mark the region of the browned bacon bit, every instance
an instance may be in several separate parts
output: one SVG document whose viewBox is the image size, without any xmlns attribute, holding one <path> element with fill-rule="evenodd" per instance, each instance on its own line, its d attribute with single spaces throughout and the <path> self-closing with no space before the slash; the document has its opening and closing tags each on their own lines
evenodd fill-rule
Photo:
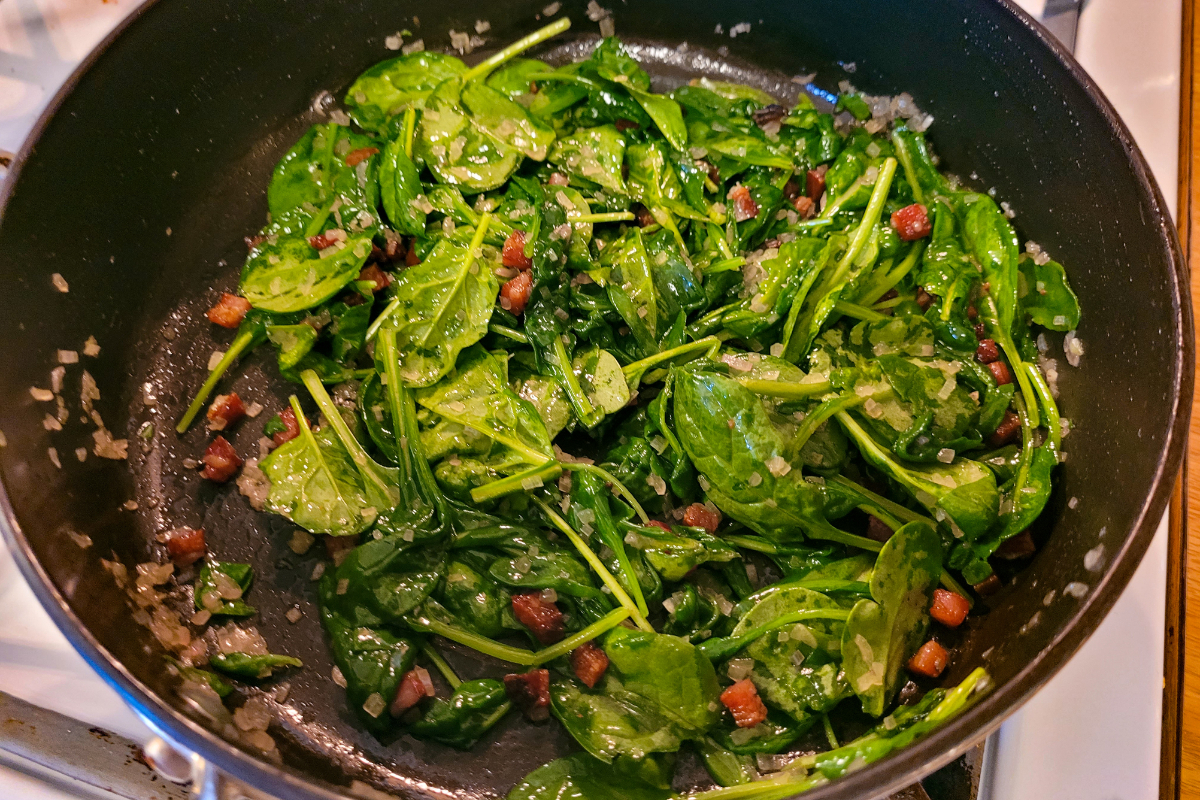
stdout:
<svg viewBox="0 0 1200 800">
<path fill-rule="evenodd" d="M 1003 419 L 988 439 L 989 445 L 993 448 L 998 448 L 1017 440 L 1021 430 L 1021 424 L 1019 416 L 1011 410 L 1006 410 Z"/>
<path fill-rule="evenodd" d="M 237 328 L 251 308 L 250 302 L 242 297 L 227 293 L 223 293 L 218 303 L 209 309 L 206 315 L 210 322 L 226 328 Z"/>
<path fill-rule="evenodd" d="M 966 315 L 968 319 L 973 322 L 978 319 L 978 310 L 973 304 L 969 304 L 966 310 Z"/>
<path fill-rule="evenodd" d="M 754 122 L 761 128 L 765 128 L 768 124 L 781 122 L 787 116 L 787 110 L 782 105 L 776 104 L 771 104 L 757 110 L 753 114 Z"/>
<path fill-rule="evenodd" d="M 904 684 L 899 693 L 898 698 L 901 705 L 911 705 L 918 701 L 922 695 L 919 686 L 914 682 L 910 680 Z"/>
<path fill-rule="evenodd" d="M 502 263 L 505 267 L 522 271 L 532 269 L 532 259 L 525 255 L 526 233 L 520 230 L 513 230 L 504 243 L 502 251 Z"/>
<path fill-rule="evenodd" d="M 639 203 L 634 203 L 631 209 L 635 216 L 638 226 L 644 228 L 657 223 L 655 218 L 647 207 Z"/>
<path fill-rule="evenodd" d="M 289 407 L 278 414 L 279 421 L 285 426 L 285 430 L 274 433 L 272 437 L 273 444 L 277 447 L 297 437 L 300 431 L 300 426 L 293 410 Z"/>
<path fill-rule="evenodd" d="M 984 339 L 980 341 L 974 356 L 975 360 L 982 364 L 990 364 L 996 361 L 1000 358 L 1000 352 L 997 343 L 992 339 Z"/>
<path fill-rule="evenodd" d="M 1008 384 L 1012 382 L 1012 378 L 1008 365 L 1001 361 L 995 361 L 987 364 L 988 369 L 990 370 L 997 384 L 1002 385 Z"/>
<path fill-rule="evenodd" d="M 523 674 L 509 674 L 504 677 L 505 690 L 510 700 L 531 721 L 543 721 L 549 718 L 550 711 L 549 680 L 549 672 L 545 668 L 533 670 Z"/>
<path fill-rule="evenodd" d="M 756 217 L 759 212 L 759 208 L 752 196 L 748 187 L 738 183 L 729 191 L 727 198 L 733 205 L 735 222 L 742 222 Z"/>
<path fill-rule="evenodd" d="M 890 289 L 884 294 L 879 298 L 879 302 L 882 302 L 894 299 L 894 298 L 898 297 L 898 291 L 894 288 Z"/>
<path fill-rule="evenodd" d="M 929 236 L 932 230 L 932 225 L 925 206 L 918 202 L 895 211 L 891 216 L 891 223 L 902 240 L 911 242 Z"/>
<path fill-rule="evenodd" d="M 389 710 L 392 716 L 400 716 L 418 704 L 426 697 L 431 697 L 435 696 L 434 688 L 428 672 L 420 667 L 415 667 L 403 676 Z"/>
<path fill-rule="evenodd" d="M 974 329 L 977 339 L 982 340 L 986 337 L 987 331 L 985 323 L 981 321 L 974 324 Z"/>
<path fill-rule="evenodd" d="M 888 541 L 894 533 L 893 529 L 880 519 L 872 515 L 868 515 L 868 522 L 867 537 L 875 541 L 882 542 Z"/>
<path fill-rule="evenodd" d="M 537 82 L 530 82 L 529 86 L 530 88 L 530 92 L 535 94 L 539 92 L 539 88 Z"/>
<path fill-rule="evenodd" d="M 391 277 L 386 273 L 376 264 L 370 264 L 361 271 L 358 280 L 371 282 L 373 286 L 373 291 L 377 292 L 387 288 L 391 282 Z"/>
<path fill-rule="evenodd" d="M 547 182 L 549 186 L 567 186 L 569 183 L 569 179 L 561 173 L 557 172 L 553 172 L 550 176 Z"/>
<path fill-rule="evenodd" d="M 565 629 L 562 612 L 556 605 L 544 599 L 539 591 L 525 594 L 514 594 L 511 599 L 514 615 L 519 622 L 531 631 L 541 644 L 550 644 L 560 641 L 564 636 Z"/>
<path fill-rule="evenodd" d="M 801 188 L 798 180 L 793 176 L 786 181 L 783 191 L 784 197 L 794 203 L 795 199 L 800 195 Z"/>
<path fill-rule="evenodd" d="M 206 549 L 205 534 L 203 529 L 179 528 L 167 532 L 164 536 L 164 541 L 169 555 L 173 562 L 180 566 L 187 566 L 194 563 L 205 555 Z"/>
<path fill-rule="evenodd" d="M 730 711 L 737 726 L 743 728 L 753 727 L 764 721 L 767 716 L 767 709 L 758 695 L 757 690 L 752 681 L 747 678 L 743 678 L 725 689 L 721 694 L 719 699 Z"/>
<path fill-rule="evenodd" d="M 380 152 L 378 148 L 372 147 L 366 147 L 352 151 L 346 155 L 345 162 L 348 167 L 353 167 L 363 161 Z"/>
<path fill-rule="evenodd" d="M 218 435 L 207 448 L 202 458 L 205 467 L 201 472 L 201 477 L 217 483 L 223 483 L 229 480 L 241 466 L 243 462 L 229 442 L 223 437 Z"/>
<path fill-rule="evenodd" d="M 405 257 L 405 265 L 410 267 L 419 264 L 421 260 L 416 248 L 414 240 L 410 245 Z"/>
<path fill-rule="evenodd" d="M 248 250 L 252 250 L 264 242 L 265 242 L 267 237 L 260 235 L 253 236 L 244 237 L 244 241 Z"/>
<path fill-rule="evenodd" d="M 909 671 L 930 678 L 937 678 L 949 663 L 949 653 L 937 642 L 931 640 L 926 642 L 908 662 L 907 667 Z"/>
<path fill-rule="evenodd" d="M 714 164 L 702 159 L 694 160 L 695 167 L 705 172 L 711 181 L 715 184 L 720 182 L 720 175 L 719 170 Z"/>
<path fill-rule="evenodd" d="M 808 170 L 806 174 L 806 195 L 815 202 L 819 202 L 825 191 L 826 183 L 825 177 L 828 167 L 823 165 L 813 170 Z"/>
<path fill-rule="evenodd" d="M 339 566 L 347 554 L 357 546 L 357 537 L 353 536 L 342 536 L 324 535 L 322 537 L 326 551 L 330 559 L 334 561 L 335 565 Z"/>
<path fill-rule="evenodd" d="M 970 608 L 969 600 L 958 593 L 939 588 L 934 590 L 934 595 L 930 610 L 930 616 L 936 621 L 950 628 L 955 628 L 962 624 L 969 612 Z"/>
<path fill-rule="evenodd" d="M 988 596 L 994 594 L 1002 588 L 1001 580 L 994 574 L 993 574 L 980 583 L 974 584 L 973 588 L 980 596 Z"/>
<path fill-rule="evenodd" d="M 506 282 L 500 289 L 501 307 L 518 316 L 522 315 L 530 297 L 532 289 L 532 277 L 530 272 L 525 271 Z"/>
<path fill-rule="evenodd" d="M 245 415 L 245 407 L 236 391 L 226 395 L 218 395 L 214 400 L 207 411 L 208 426 L 210 430 L 219 431 L 225 430 L 238 421 Z"/>
<path fill-rule="evenodd" d="M 623 132 L 627 130 L 640 128 L 640 125 L 636 122 L 623 118 L 618 118 L 615 122 L 615 126 L 617 130 Z"/>
<path fill-rule="evenodd" d="M 722 519 L 721 513 L 715 509 L 700 503 L 693 503 L 686 508 L 684 512 L 683 521 L 686 526 L 703 528 L 710 534 L 715 533 Z"/>
<path fill-rule="evenodd" d="M 340 240 L 326 232 L 309 237 L 308 242 L 312 248 L 319 251 L 338 244 Z"/>
<path fill-rule="evenodd" d="M 795 198 L 793 202 L 794 208 L 801 219 L 808 219 L 813 217 L 816 212 L 816 205 L 812 199 L 804 195 L 800 195 Z"/>
<path fill-rule="evenodd" d="M 1012 560 L 1028 557 L 1036 552 L 1036 545 L 1028 529 L 1004 541 L 993 554 L 998 558 Z"/>
<path fill-rule="evenodd" d="M 403 260 L 407 252 L 403 239 L 395 235 L 391 235 L 386 239 L 381 256 L 378 260 L 390 262 L 392 263 Z"/>
<path fill-rule="evenodd" d="M 923 311 L 927 310 L 933 304 L 933 295 L 929 294 L 923 287 L 917 287 L 916 298 L 917 303 Z"/>
<path fill-rule="evenodd" d="M 648 521 L 647 525 L 650 526 L 657 527 L 667 532 L 671 532 L 671 528 L 669 524 L 660 520 L 652 520 L 654 519 Z"/>
<path fill-rule="evenodd" d="M 577 677 L 589 688 L 593 688 L 609 666 L 609 659 L 602 649 L 591 642 L 585 642 L 570 653 L 570 661 L 572 669 Z"/>
</svg>

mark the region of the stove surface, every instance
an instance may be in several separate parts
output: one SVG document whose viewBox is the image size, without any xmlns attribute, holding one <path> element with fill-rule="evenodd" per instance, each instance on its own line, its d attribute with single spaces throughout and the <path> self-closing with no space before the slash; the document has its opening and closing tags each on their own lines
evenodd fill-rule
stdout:
<svg viewBox="0 0 1200 800">
<path fill-rule="evenodd" d="M 989 740 L 978 796 L 980 800 L 1149 800 L 1157 798 L 1161 724 L 1167 537 L 1165 520 L 1131 583 L 1103 624 L 1069 664 Z M 1175 209 L 1182 4 L 1168 0 L 1091 0 L 1083 5 L 1075 43 L 1076 55 L 1116 107 L 1146 155 L 1171 208 Z M 0 156 L 15 152 L 45 104 L 88 51 L 139 4 L 133 0 L 8 0 L 0 4 Z M 0 542 L 0 651 L 0 690 L 141 742 L 152 734 L 67 643 L 38 604 Z M 0 750 L 0 797 L 39 800 L 116 797 L 84 786 L 27 774 L 29 765 L 7 758 Z M 1060 0 L 1016 0 L 1034 15 L 1063 4 Z M 961 790 L 943 800 L 970 800 Z"/>
</svg>

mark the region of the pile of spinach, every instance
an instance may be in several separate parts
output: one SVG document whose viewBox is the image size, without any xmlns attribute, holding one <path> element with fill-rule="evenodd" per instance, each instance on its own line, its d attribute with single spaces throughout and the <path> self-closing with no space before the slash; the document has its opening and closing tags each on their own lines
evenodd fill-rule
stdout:
<svg viewBox="0 0 1200 800">
<path fill-rule="evenodd" d="M 266 189 L 271 220 L 254 241 L 238 289 L 253 307 L 179 426 L 182 433 L 236 358 L 265 341 L 277 348 L 280 374 L 301 384 L 314 405 L 290 398 L 301 432 L 261 461 L 270 486 L 265 508 L 312 532 L 357 543 L 320 581 L 321 616 L 351 706 L 368 728 L 470 747 L 511 710 L 502 684 L 492 677 L 462 682 L 437 650 L 447 640 L 495 658 L 506 671 L 549 668 L 551 711 L 584 751 L 536 770 L 509 797 L 669 797 L 676 752 L 691 746 L 723 786 L 756 778 L 754 755 L 784 752 L 816 724 L 828 729 L 832 750 L 802 759 L 743 797 L 785 797 L 888 754 L 959 712 L 987 682 L 983 675 L 896 710 L 905 662 L 925 640 L 933 587 L 981 583 L 993 573 L 989 557 L 1042 513 L 1060 457 L 1060 415 L 1038 360 L 1033 327 L 1073 330 L 1081 312 L 1060 264 L 1019 254 L 1016 233 L 994 200 L 943 176 L 923 134 L 902 123 L 864 127 L 865 103 L 847 95 L 836 118 L 802 96 L 790 110 L 756 88 L 702 79 L 663 92 L 615 37 L 578 62 L 552 65 L 520 54 L 569 27 L 563 19 L 470 68 L 452 55 L 411 52 L 373 66 L 345 94 L 353 125 L 318 124 L 284 155 Z M 563 611 L 564 640 L 546 646 L 515 618 L 512 596 L 533 591 Z M 406 674 L 419 663 L 435 666 L 450 689 L 397 717 L 388 711 Z M 718 698 L 735 676 L 750 678 L 769 712 L 754 728 L 736 728 Z M 828 714 L 847 704 L 883 721 L 865 736 L 839 746 Z M 590 688 L 570 668 L 570 651 L 591 640 L 608 656 L 608 671 Z M 890 217 L 915 203 L 927 210 L 931 233 L 905 242 Z M 974 357 L 980 337 L 993 340 L 1014 382 L 1004 383 Z M 531 282 L 524 312 L 500 292 L 527 260 Z M 196 595 L 217 579 L 250 585 L 239 565 L 209 565 Z M 1016 444 L 988 444 L 1014 413 L 1022 426 Z M 214 601 L 213 614 L 255 613 L 239 599 Z M 885 543 L 866 536 L 870 516 L 893 532 Z M 391 277 L 384 289 L 362 269 L 371 264 Z M 269 665 L 256 663 L 227 673 L 253 678 Z M 824 193 L 801 201 L 815 175 Z M 412 266 L 389 262 L 398 243 Z"/>
</svg>

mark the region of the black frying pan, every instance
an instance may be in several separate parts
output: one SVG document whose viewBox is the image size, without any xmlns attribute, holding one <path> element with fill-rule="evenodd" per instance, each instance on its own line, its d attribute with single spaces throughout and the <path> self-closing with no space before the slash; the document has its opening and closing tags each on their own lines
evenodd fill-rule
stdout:
<svg viewBox="0 0 1200 800">
<path fill-rule="evenodd" d="M 329 676 L 331 665 L 316 617 L 311 572 L 316 556 L 297 557 L 285 546 L 291 526 L 252 511 L 234 489 L 209 486 L 181 464 L 205 446 L 202 428 L 177 439 L 171 428 L 224 336 L 200 315 L 220 290 L 233 288 L 245 250 L 241 237 L 257 230 L 265 214 L 264 186 L 274 161 L 316 117 L 312 100 L 323 89 L 338 93 L 365 67 L 387 56 L 384 36 L 411 27 L 433 48 L 486 17 L 493 42 L 507 42 L 535 28 L 543 1 L 396 3 L 392 0 L 162 0 L 141 11 L 87 60 L 43 117 L 6 182 L 0 237 L 0 427 L 8 441 L 0 453 L 0 525 L 41 600 L 77 648 L 153 724 L 235 777 L 281 797 L 328 798 L 354 778 L 424 796 L 480 796 L 503 792 L 534 767 L 571 749 L 554 726 L 532 729 L 514 717 L 467 755 L 404 738 L 381 743 L 359 730 Z M 937 119 L 931 136 L 947 167 L 1013 204 L 1019 230 L 1066 263 L 1085 310 L 1080 335 L 1088 348 L 1080 370 L 1060 366 L 1061 407 L 1077 426 L 1064 443 L 1070 458 L 1037 533 L 1041 551 L 971 625 L 945 681 L 955 684 L 974 665 L 985 664 L 999 685 L 983 702 L 931 737 L 875 766 L 811 793 L 810 798 L 868 797 L 894 789 L 948 761 L 994 727 L 1055 672 L 1093 631 L 1130 578 L 1161 517 L 1183 452 L 1193 380 L 1193 342 L 1186 273 L 1165 204 L 1128 132 L 1074 61 L 1010 3 L 979 0 L 768 0 L 731 4 L 710 0 L 647 0 L 615 6 L 617 31 L 633 42 L 669 44 L 640 51 L 662 88 L 703 70 L 793 93 L 789 76 L 817 71 L 816 84 L 831 90 L 846 77 L 871 93 L 909 92 Z M 204 524 L 214 553 L 255 565 L 260 628 L 275 648 L 305 659 L 276 727 L 284 763 L 267 763 L 228 743 L 189 716 L 163 666 L 161 651 L 98 563 L 102 556 L 132 564 L 161 556 L 154 534 L 176 526 Z M 47 432 L 41 423 L 48 406 L 30 399 L 29 385 L 46 386 L 57 348 L 77 349 L 92 334 L 104 348 L 98 359 L 83 359 L 104 393 L 96 406 L 113 433 L 131 439 L 129 464 L 72 455 L 92 439 L 77 410 L 81 366 L 69 367 L 65 393 L 73 413 L 63 432 Z M 233 384 L 243 396 L 277 410 L 289 389 L 250 358 Z M 578 0 L 564 6 L 577 25 L 568 38 L 595 35 Z M 254 453 L 258 425 L 243 425 L 233 442 L 244 455 Z M 469 676 L 495 669 L 459 652 L 455 665 Z M 734 39 L 713 32 L 745 20 L 753 30 Z M 136 434 L 146 420 L 158 431 L 144 450 Z M 283 613 L 298 602 L 306 617 L 291 626 Z M 90 535 L 91 548 L 76 547 L 68 531 Z M 1073 581 L 1088 587 L 1082 599 L 1062 592 Z M 54 271 L 68 279 L 69 294 L 54 291 Z M 158 398 L 154 407 L 143 404 L 143 384 Z M 47 456 L 51 445 L 61 454 L 61 470 Z"/>
</svg>

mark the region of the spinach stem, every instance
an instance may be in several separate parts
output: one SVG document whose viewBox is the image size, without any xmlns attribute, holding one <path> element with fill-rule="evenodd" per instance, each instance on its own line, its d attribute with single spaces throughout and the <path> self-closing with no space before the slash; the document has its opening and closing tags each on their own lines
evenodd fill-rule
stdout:
<svg viewBox="0 0 1200 800">
<path fill-rule="evenodd" d="M 489 325 L 489 331 L 498 335 L 500 335 L 522 344 L 529 344 L 529 339 L 525 334 L 515 329 L 493 323 Z"/>
<path fill-rule="evenodd" d="M 525 482 L 531 479 L 537 479 L 543 482 L 557 477 L 562 472 L 562 466 L 558 461 L 551 460 L 523 471 L 472 489 L 470 493 L 472 500 L 477 504 L 519 491 L 528 491 Z"/>
<path fill-rule="evenodd" d="M 773 543 L 760 536 L 725 535 L 720 537 L 722 540 L 741 548 L 769 554 L 775 554 L 779 552 L 778 547 Z"/>
<path fill-rule="evenodd" d="M 433 644 L 429 642 L 425 642 L 422 646 L 422 651 L 426 656 L 434 665 L 450 685 L 452 689 L 456 689 L 460 686 L 462 682 L 452 668 Z"/>
<path fill-rule="evenodd" d="M 567 221 L 574 224 L 593 224 L 613 222 L 632 221 L 637 217 L 631 212 L 608 212 L 604 213 L 574 214 L 567 214 Z"/>
<path fill-rule="evenodd" d="M 416 114 L 416 110 L 415 106 L 410 106 L 405 110 L 403 136 L 404 134 L 404 151 L 406 156 L 411 160 L 413 149 L 413 144 L 415 132 Z"/>
<path fill-rule="evenodd" d="M 609 589 L 620 605 L 629 610 L 631 617 L 639 628 L 647 632 L 654 632 L 653 628 L 646 620 L 632 599 L 595 553 L 580 536 L 564 519 L 539 498 L 533 497 L 533 501 L 543 512 L 553 525 L 561 531 L 571 542 Z"/>
<path fill-rule="evenodd" d="M 871 196 L 862 218 L 851 239 L 848 248 L 836 265 L 830 284 L 836 284 L 852 266 L 873 233 L 882 213 L 883 207 L 890 189 L 897 165 L 896 159 L 888 157 L 878 171 Z"/>
<path fill-rule="evenodd" d="M 916 267 L 925 249 L 925 242 L 916 242 L 899 264 L 886 273 L 881 279 L 874 281 L 858 299 L 859 304 L 879 308 L 876 304 L 880 298 L 893 288 Z"/>
<path fill-rule="evenodd" d="M 398 499 L 397 488 L 384 480 L 377 466 L 350 430 L 337 407 L 329 396 L 316 372 L 310 369 L 302 371 L 300 376 L 303 383 L 310 393 L 328 422 L 332 427 L 340 442 L 350 456 L 364 480 L 374 484 L 380 492 L 394 504 Z"/>
<path fill-rule="evenodd" d="M 561 467 L 569 471 L 581 471 L 590 472 L 611 485 L 632 508 L 644 524 L 649 524 L 648 516 L 639 502 L 623 483 L 610 473 L 597 465 L 577 462 L 558 462 Z"/>
<path fill-rule="evenodd" d="M 524 666 L 534 666 L 536 654 L 530 650 L 509 646 L 458 627 L 421 615 L 411 621 L 414 626 L 431 632 L 485 654 L 504 661 Z"/>
<path fill-rule="evenodd" d="M 398 296 L 393 298 L 371 324 L 368 329 L 364 341 L 369 342 L 373 340 L 381 327 L 394 312 L 402 299 Z"/>
<path fill-rule="evenodd" d="M 1037 365 L 1026 361 L 1022 366 L 1027 372 L 1032 386 L 1038 398 L 1044 418 L 1044 424 L 1047 429 L 1052 453 L 1058 459 L 1061 448 L 1061 419 L 1057 404 L 1043 375 Z"/>
<path fill-rule="evenodd" d="M 463 74 L 462 81 L 465 83 L 487 74 L 500 65 L 532 47 L 555 36 L 570 28 L 571 22 L 569 17 L 564 17 L 522 38 L 501 50 Z"/>
<path fill-rule="evenodd" d="M 834 306 L 834 311 L 850 318 L 870 322 L 877 322 L 884 321 L 887 317 L 872 309 L 856 304 L 845 301 L 837 301 Z"/>
<path fill-rule="evenodd" d="M 848 394 L 831 398 L 823 402 L 806 416 L 797 430 L 792 442 L 789 446 L 795 452 L 799 452 L 820 426 L 837 413 L 865 403 L 867 398 L 854 394 Z"/>
<path fill-rule="evenodd" d="M 744 378 L 740 378 L 736 381 L 745 388 L 758 395 L 776 397 L 787 399 L 803 399 L 827 393 L 832 389 L 832 384 L 827 381 L 784 381 Z"/>
<path fill-rule="evenodd" d="M 746 259 L 740 256 L 731 258 L 723 258 L 710 262 L 710 264 L 702 269 L 703 274 L 710 274 L 741 269 L 746 263 Z"/>
<path fill-rule="evenodd" d="M 581 645 L 596 638 L 611 629 L 630 616 L 630 610 L 622 607 L 611 611 L 599 620 L 570 636 L 544 649 L 535 652 L 535 667 L 565 655 Z"/>
<path fill-rule="evenodd" d="M 850 609 L 807 609 L 784 614 L 776 618 L 738 634 L 720 638 L 708 639 L 696 646 L 712 662 L 730 657 L 749 644 L 772 630 L 788 625 L 810 620 L 844 621 L 850 616 Z"/>
<path fill-rule="evenodd" d="M 640 378 L 649 368 L 683 355 L 688 355 L 709 349 L 714 350 L 720 346 L 720 340 L 713 336 L 708 336 L 703 338 L 669 349 L 631 363 L 622 368 L 626 380 L 632 382 L 636 377 L 640 384 Z"/>
<path fill-rule="evenodd" d="M 603 417 L 598 413 L 584 393 L 572 365 L 561 336 L 556 335 L 554 339 L 553 354 L 567 393 L 579 419 L 588 428 L 595 427 Z"/>
<path fill-rule="evenodd" d="M 830 719 L 828 713 L 822 714 L 822 720 L 825 733 L 831 749 L 838 749 L 840 745 L 837 738 Z"/>
<path fill-rule="evenodd" d="M 202 409 L 209 396 L 231 364 L 252 344 L 257 335 L 252 329 L 239 332 L 217 364 L 209 374 L 176 427 L 177 433 L 182 434 L 186 432 L 198 414 Z"/>
</svg>

